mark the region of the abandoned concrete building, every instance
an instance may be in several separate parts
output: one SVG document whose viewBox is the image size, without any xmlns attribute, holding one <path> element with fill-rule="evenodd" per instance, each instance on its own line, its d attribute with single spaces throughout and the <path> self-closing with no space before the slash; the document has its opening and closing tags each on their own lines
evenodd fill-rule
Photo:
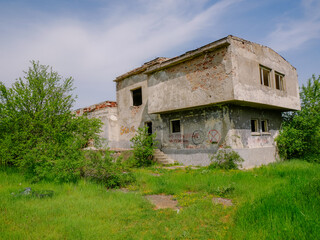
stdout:
<svg viewBox="0 0 320 240">
<path fill-rule="evenodd" d="M 300 109 L 299 89 L 296 69 L 282 57 L 270 48 L 233 36 L 228 36 L 221 39 L 173 58 L 157 58 L 139 67 L 116 78 L 117 102 L 105 107 L 102 114 L 97 108 L 93 112 L 101 117 L 104 123 L 104 130 L 103 134 L 110 147 L 125 148 L 130 148 L 130 140 L 134 135 L 138 127 L 148 125 L 149 131 L 157 134 L 158 148 L 169 158 L 186 165 L 204 165 L 209 164 L 209 155 L 214 153 L 220 148 L 228 146 L 239 153 L 245 160 L 243 167 L 250 167 L 269 163 L 275 161 L 277 157 L 275 144 L 274 140 L 280 129 L 282 112 Z"/>
</svg>

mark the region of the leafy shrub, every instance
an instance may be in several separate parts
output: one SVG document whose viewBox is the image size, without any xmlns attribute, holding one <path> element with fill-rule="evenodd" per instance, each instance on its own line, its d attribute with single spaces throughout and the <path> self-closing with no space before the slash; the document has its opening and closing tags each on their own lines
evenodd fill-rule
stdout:
<svg viewBox="0 0 320 240">
<path fill-rule="evenodd" d="M 151 136 L 148 132 L 148 127 L 146 126 L 143 128 L 138 128 L 138 130 L 136 134 L 131 140 L 133 144 L 133 153 L 134 155 L 132 160 L 132 164 L 137 167 L 146 166 L 150 166 L 153 162 L 153 157 L 154 149 L 156 148 L 155 145 L 156 144 L 154 140 L 156 136 L 155 134 L 151 134 Z"/>
<path fill-rule="evenodd" d="M 216 154 L 215 154 L 210 157 L 211 163 L 208 167 L 212 169 L 215 168 L 228 170 L 233 169 L 237 169 L 242 166 L 241 163 L 244 162 L 244 159 L 236 152 L 230 148 L 222 148 L 218 150 Z"/>
<path fill-rule="evenodd" d="M 106 187 L 111 188 L 123 187 L 132 182 L 136 180 L 134 177 L 123 164 L 121 158 L 113 159 L 113 152 L 108 150 L 104 151 L 105 152 L 99 151 L 93 151 L 89 150 L 85 151 L 86 159 L 84 167 L 82 169 L 82 176 L 88 179 L 104 184 Z"/>
<path fill-rule="evenodd" d="M 80 170 L 84 163 L 84 153 L 79 150 L 85 147 L 89 139 L 94 139 L 95 143 L 99 144 L 99 134 L 101 121 L 97 119 L 88 119 L 85 117 L 75 117 L 70 110 L 75 100 L 71 93 L 73 89 L 73 78 L 63 79 L 58 73 L 53 71 L 49 66 L 41 65 L 37 62 L 31 61 L 32 66 L 25 73 L 24 80 L 20 78 L 14 82 L 11 88 L 7 88 L 0 81 L 0 165 L 13 165 L 21 169 L 35 181 L 43 179 L 48 179 L 61 182 L 77 181 L 80 176 Z"/>
</svg>

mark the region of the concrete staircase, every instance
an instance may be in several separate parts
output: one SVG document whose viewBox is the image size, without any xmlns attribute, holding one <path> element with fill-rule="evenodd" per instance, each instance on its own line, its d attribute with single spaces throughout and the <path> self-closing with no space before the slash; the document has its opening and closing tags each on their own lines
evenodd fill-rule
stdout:
<svg viewBox="0 0 320 240">
<path fill-rule="evenodd" d="M 159 149 L 155 149 L 154 154 L 154 161 L 158 162 L 159 163 L 164 165 L 169 164 L 174 164 L 175 161 L 167 156 L 167 155 L 160 150 Z"/>
</svg>

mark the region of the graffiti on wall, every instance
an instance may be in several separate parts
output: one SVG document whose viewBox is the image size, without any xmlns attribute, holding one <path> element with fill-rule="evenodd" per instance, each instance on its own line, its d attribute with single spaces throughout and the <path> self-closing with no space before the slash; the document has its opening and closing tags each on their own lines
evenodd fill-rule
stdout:
<svg viewBox="0 0 320 240">
<path fill-rule="evenodd" d="M 220 132 L 214 129 L 213 129 L 209 131 L 208 134 L 208 138 L 211 144 L 212 143 L 218 143 L 220 141 L 221 137 L 220 133 L 218 133 Z"/>
<path fill-rule="evenodd" d="M 198 145 L 203 143 L 205 139 L 205 135 L 203 131 L 199 130 L 195 130 L 192 135 L 192 141 L 194 145 Z"/>
<path fill-rule="evenodd" d="M 181 143 L 193 145 L 197 146 L 202 144 L 202 143 L 206 141 L 213 144 L 216 143 L 220 142 L 221 138 L 221 135 L 219 131 L 215 129 L 211 129 L 207 134 L 201 130 L 196 130 L 192 133 L 182 134 L 170 134 L 169 137 L 169 142 L 172 143 Z"/>
<path fill-rule="evenodd" d="M 169 142 L 172 143 L 183 143 L 188 144 L 189 142 L 188 138 L 187 137 L 187 133 L 186 135 L 180 134 L 170 134 L 169 137 Z"/>
<path fill-rule="evenodd" d="M 131 133 L 134 133 L 135 131 L 135 127 L 133 126 L 129 127 L 121 126 L 120 131 L 120 135 Z"/>
</svg>

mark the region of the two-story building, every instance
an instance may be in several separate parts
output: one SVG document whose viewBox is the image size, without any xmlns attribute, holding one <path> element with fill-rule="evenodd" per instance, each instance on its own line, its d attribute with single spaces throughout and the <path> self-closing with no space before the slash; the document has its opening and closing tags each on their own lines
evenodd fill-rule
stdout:
<svg viewBox="0 0 320 240">
<path fill-rule="evenodd" d="M 115 79 L 117 93 L 118 127 L 117 146 L 123 148 L 130 148 L 130 140 L 134 135 L 137 128 L 145 125 L 149 126 L 149 132 L 156 132 L 160 150 L 173 159 L 187 165 L 204 165 L 209 163 L 209 156 L 216 152 L 219 148 L 228 146 L 239 153 L 245 160 L 244 167 L 250 167 L 275 161 L 277 156 L 274 139 L 278 134 L 281 124 L 281 113 L 285 111 L 300 110 L 299 88 L 296 69 L 282 57 L 270 48 L 233 36 L 228 36 L 207 45 L 173 58 L 158 58 L 146 63 L 142 66 L 120 76 Z"/>
</svg>

